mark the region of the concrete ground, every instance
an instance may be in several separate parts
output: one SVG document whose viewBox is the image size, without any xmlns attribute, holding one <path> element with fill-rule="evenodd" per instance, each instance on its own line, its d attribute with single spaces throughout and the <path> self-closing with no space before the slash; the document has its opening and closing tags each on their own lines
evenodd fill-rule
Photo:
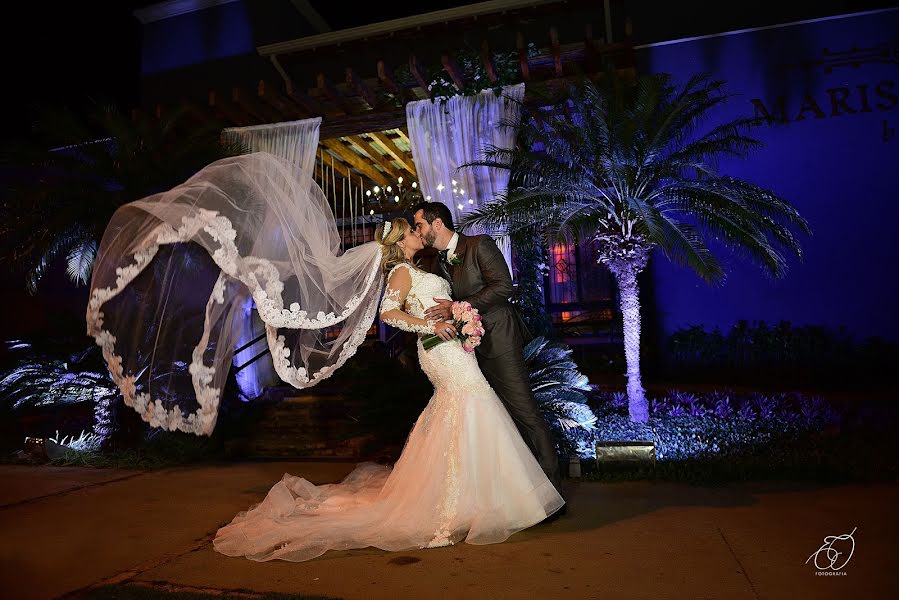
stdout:
<svg viewBox="0 0 899 600">
<path fill-rule="evenodd" d="M 286 471 L 318 483 L 337 481 L 352 469 L 353 464 L 314 462 L 257 462 L 186 467 L 144 473 L 40 466 L 0 466 L 0 596 L 5 599 L 53 598 L 102 583 L 129 582 L 178 589 L 248 590 L 302 593 L 350 599 L 457 598 L 523 599 L 592 598 L 702 599 L 803 598 L 899 598 L 899 581 L 894 566 L 899 520 L 899 484 L 820 486 L 808 484 L 766 483 L 703 487 L 674 484 L 566 482 L 569 514 L 552 523 L 535 526 L 497 545 L 455 547 L 392 553 L 372 549 L 335 552 L 305 563 L 259 563 L 217 555 L 210 544 L 216 530 L 260 498 Z M 825 537 L 854 531 L 855 552 L 836 577 L 822 575 L 806 560 L 823 544 Z M 850 542 L 838 542 L 833 548 L 848 552 Z"/>
</svg>

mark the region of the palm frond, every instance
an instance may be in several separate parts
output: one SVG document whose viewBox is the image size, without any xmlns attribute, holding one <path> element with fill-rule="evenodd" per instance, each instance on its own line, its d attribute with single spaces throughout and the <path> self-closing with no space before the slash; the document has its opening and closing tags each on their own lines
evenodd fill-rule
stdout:
<svg viewBox="0 0 899 600">
<path fill-rule="evenodd" d="M 38 135 L 17 145 L 14 149 L 5 148 L 4 159 L 31 173 L 15 184 L 2 208 L 0 230 L 5 242 L 1 258 L 27 270 L 27 288 L 33 292 L 51 261 L 61 254 L 67 258 L 69 277 L 86 282 L 96 251 L 88 242 L 99 240 L 112 214 L 122 205 L 179 184 L 207 164 L 243 149 L 235 145 L 223 146 L 218 136 L 222 125 L 211 121 L 201 125 L 180 110 L 159 118 L 143 116 L 135 120 L 119 112 L 110 103 L 97 102 L 92 112 L 82 118 L 60 109 L 47 109 L 42 114 L 36 128 Z"/>
<path fill-rule="evenodd" d="M 36 293 L 38 284 L 55 258 L 62 254 L 68 254 L 74 246 L 84 241 L 86 233 L 85 229 L 77 224 L 71 224 L 53 238 L 40 257 L 26 275 L 26 290 L 32 294 Z"/>
<path fill-rule="evenodd" d="M 809 233 L 808 223 L 783 198 L 754 184 L 717 174 L 718 160 L 724 156 L 743 156 L 761 145 L 747 133 L 754 121 L 742 117 L 701 130 L 708 117 L 731 97 L 724 92 L 724 83 L 700 74 L 677 86 L 668 75 L 643 76 L 634 85 L 609 73 L 596 82 L 586 78 L 574 83 L 563 97 L 549 97 L 535 106 L 525 106 L 515 120 L 521 126 L 517 148 L 486 148 L 480 160 L 464 167 L 482 167 L 509 170 L 509 190 L 501 197 L 467 215 L 462 223 L 505 233 L 527 230 L 537 225 L 550 237 L 575 237 L 591 227 L 604 237 L 618 235 L 624 240 L 640 234 L 649 245 L 658 245 L 672 261 L 689 266 L 710 283 L 723 280 L 723 269 L 704 241 L 704 236 L 719 236 L 731 250 L 760 262 L 771 274 L 782 275 L 785 269 L 784 253 L 802 255 L 796 232 Z"/>
<path fill-rule="evenodd" d="M 86 284 L 89 280 L 98 246 L 96 240 L 90 239 L 84 241 L 71 249 L 67 257 L 67 275 L 72 282 L 78 284 Z"/>
</svg>

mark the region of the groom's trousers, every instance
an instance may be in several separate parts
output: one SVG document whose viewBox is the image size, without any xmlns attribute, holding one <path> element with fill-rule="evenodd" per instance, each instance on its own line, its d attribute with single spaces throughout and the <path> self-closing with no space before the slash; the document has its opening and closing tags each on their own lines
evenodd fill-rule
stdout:
<svg viewBox="0 0 899 600">
<path fill-rule="evenodd" d="M 538 406 L 531 390 L 522 351 L 519 347 L 497 356 L 487 357 L 477 356 L 478 363 L 486 379 L 502 401 L 516 425 L 523 439 L 537 459 L 549 480 L 561 494 L 561 484 L 558 458 L 548 425 L 540 413 Z"/>
</svg>

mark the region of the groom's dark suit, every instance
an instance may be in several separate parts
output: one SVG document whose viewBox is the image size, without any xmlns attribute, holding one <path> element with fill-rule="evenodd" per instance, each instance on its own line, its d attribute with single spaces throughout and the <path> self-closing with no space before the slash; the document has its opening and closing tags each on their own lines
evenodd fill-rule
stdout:
<svg viewBox="0 0 899 600">
<path fill-rule="evenodd" d="M 449 265 L 443 256 L 435 259 L 433 271 L 451 281 L 453 300 L 467 301 L 481 313 L 485 334 L 476 350 L 478 363 L 487 380 L 503 402 L 525 441 L 554 486 L 560 488 L 559 463 L 548 426 L 540 413 L 530 387 L 523 357 L 523 347 L 530 338 L 530 334 L 509 298 L 513 290 L 511 275 L 504 258 L 493 239 L 486 235 L 466 236 L 460 233 L 454 255 L 462 258 L 462 264 Z"/>
</svg>

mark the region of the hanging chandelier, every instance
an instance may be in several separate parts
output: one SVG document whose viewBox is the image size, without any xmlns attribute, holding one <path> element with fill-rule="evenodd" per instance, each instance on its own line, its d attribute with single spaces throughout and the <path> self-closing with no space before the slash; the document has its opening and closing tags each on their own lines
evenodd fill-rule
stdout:
<svg viewBox="0 0 899 600">
<path fill-rule="evenodd" d="M 387 213 L 407 211 L 424 199 L 418 183 L 414 181 L 410 183 L 401 176 L 394 183 L 383 187 L 376 185 L 365 191 L 365 203 L 370 215 L 377 213 Z"/>
</svg>

